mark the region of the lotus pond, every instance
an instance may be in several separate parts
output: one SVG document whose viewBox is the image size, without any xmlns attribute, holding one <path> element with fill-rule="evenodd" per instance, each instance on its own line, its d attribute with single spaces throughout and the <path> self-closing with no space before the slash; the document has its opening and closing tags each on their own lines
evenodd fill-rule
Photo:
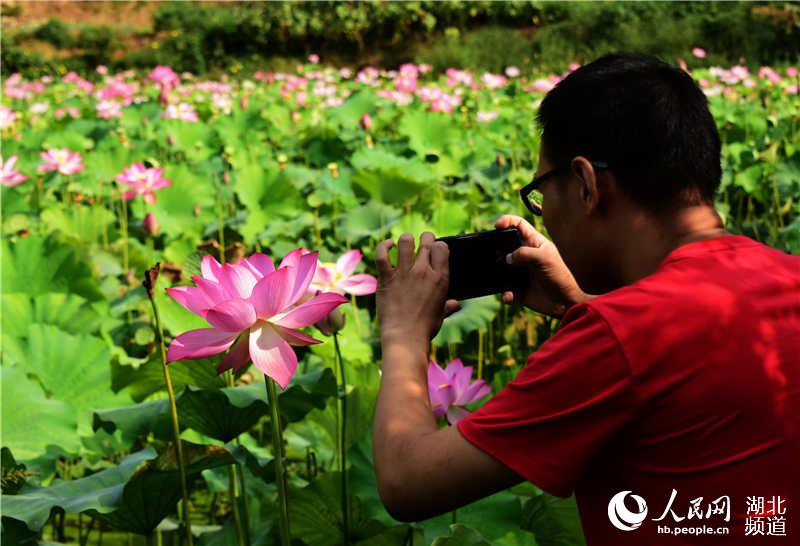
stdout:
<svg viewBox="0 0 800 546">
<path fill-rule="evenodd" d="M 491 229 L 500 213 L 525 214 L 515 191 L 533 175 L 539 143 L 534 117 L 539 100 L 563 75 L 531 75 L 510 66 L 504 74 L 479 74 L 453 69 L 436 76 L 426 66 L 404 65 L 395 70 L 328 68 L 312 58 L 293 73 L 255 73 L 250 77 L 206 82 L 161 66 L 148 73 L 69 74 L 27 82 L 15 74 L 3 81 L 2 136 L 2 539 L 8 543 L 163 544 L 415 544 L 571 545 L 583 543 L 574 502 L 549 496 L 527 483 L 428 521 L 405 525 L 392 519 L 379 501 L 372 462 L 371 424 L 380 377 L 379 325 L 375 318 L 374 246 L 382 239 L 430 230 L 438 236 Z M 800 253 L 800 148 L 797 68 L 698 67 L 692 73 L 707 95 L 723 139 L 723 180 L 717 205 L 729 229 L 792 253 Z M 431 374 L 438 386 L 473 382 L 466 392 L 430 392 L 443 427 L 474 409 L 515 376 L 529 354 L 554 331 L 555 321 L 492 297 L 464 301 L 433 341 Z"/>
</svg>

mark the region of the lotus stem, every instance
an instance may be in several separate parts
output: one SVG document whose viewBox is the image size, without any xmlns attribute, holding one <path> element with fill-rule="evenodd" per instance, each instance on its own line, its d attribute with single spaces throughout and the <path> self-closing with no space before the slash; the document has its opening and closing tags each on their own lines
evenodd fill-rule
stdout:
<svg viewBox="0 0 800 546">
<path fill-rule="evenodd" d="M 243 465 L 237 464 L 236 467 L 238 471 L 239 482 L 242 502 L 242 517 L 244 521 L 245 540 L 247 545 L 249 546 L 252 542 L 250 530 L 250 519 L 246 484 Z M 237 438 L 237 445 L 240 445 L 240 443 Z"/>
<path fill-rule="evenodd" d="M 345 544 L 350 544 L 350 534 L 349 515 L 350 511 L 349 502 L 349 480 L 346 457 L 347 447 L 346 441 L 347 423 L 347 385 L 344 365 L 338 341 L 338 333 L 334 332 L 333 337 L 338 366 L 340 385 L 338 389 L 337 406 L 339 416 L 338 421 L 339 426 L 337 443 L 339 463 L 340 464 L 342 497 L 341 501 L 342 509 Z"/>
<path fill-rule="evenodd" d="M 482 379 L 483 368 L 484 352 L 484 330 L 479 330 L 478 335 L 478 359 L 477 378 Z"/>
<path fill-rule="evenodd" d="M 220 250 L 219 249 L 220 259 L 220 263 L 225 264 L 225 243 L 224 232 L 223 209 L 222 197 L 219 190 L 216 197 L 216 206 L 218 229 L 218 235 Z"/>
<path fill-rule="evenodd" d="M 277 394 L 274 380 L 265 375 L 265 380 L 269 404 L 271 409 L 273 450 L 274 456 L 276 485 L 278 489 L 279 511 L 279 525 L 281 541 L 281 546 L 290 546 L 290 532 L 286 474 L 285 473 L 283 462 L 283 442 Z"/>
<path fill-rule="evenodd" d="M 236 467 L 235 463 L 228 466 L 229 489 L 229 493 L 237 537 L 237 542 L 240 546 L 246 545 L 239 508 L 238 489 L 237 484 Z"/>
<path fill-rule="evenodd" d="M 244 492 L 244 479 L 243 474 L 239 474 L 240 465 L 235 463 L 228 466 L 229 488 L 229 492 L 237 536 L 237 541 L 240 546 L 250 545 L 249 530 L 249 518 L 245 517 L 244 525 L 242 522 L 242 515 L 240 511 L 240 489 Z M 225 374 L 227 383 L 229 387 L 234 387 L 234 382 L 233 371 L 231 370 Z M 244 498 L 243 506 L 246 507 L 247 500 Z"/>
<path fill-rule="evenodd" d="M 128 244 L 128 231 L 127 208 L 124 198 L 120 194 L 120 224 L 121 236 L 123 240 L 123 263 L 124 273 L 127 279 L 129 267 Z"/>
<path fill-rule="evenodd" d="M 153 310 L 154 318 L 159 341 L 162 365 L 166 387 L 168 392 L 178 467 L 180 476 L 182 497 L 181 509 L 188 546 L 193 546 L 189 509 L 189 499 L 182 445 L 181 442 L 178 415 L 174 391 L 167 363 L 167 358 L 162 328 L 158 311 L 153 295 L 152 286 L 149 286 L 147 291 Z M 150 282 L 149 273 L 145 282 Z"/>
</svg>

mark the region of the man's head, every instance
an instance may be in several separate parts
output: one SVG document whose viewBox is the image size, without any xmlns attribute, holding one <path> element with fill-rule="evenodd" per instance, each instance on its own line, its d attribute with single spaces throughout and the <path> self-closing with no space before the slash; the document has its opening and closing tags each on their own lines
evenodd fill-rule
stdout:
<svg viewBox="0 0 800 546">
<path fill-rule="evenodd" d="M 581 286 L 588 291 L 604 292 L 617 286 L 601 273 L 603 265 L 618 238 L 637 236 L 629 230 L 643 220 L 667 223 L 686 207 L 712 206 L 721 176 L 719 135 L 704 94 L 686 72 L 652 57 L 644 55 L 618 54 L 603 57 L 576 70 L 563 79 L 543 100 L 537 116 L 542 135 L 537 175 L 558 167 L 564 170 L 543 182 L 541 190 L 544 195 L 543 219 L 550 235 Z M 590 162 L 604 162 L 609 168 L 596 168 Z"/>
</svg>

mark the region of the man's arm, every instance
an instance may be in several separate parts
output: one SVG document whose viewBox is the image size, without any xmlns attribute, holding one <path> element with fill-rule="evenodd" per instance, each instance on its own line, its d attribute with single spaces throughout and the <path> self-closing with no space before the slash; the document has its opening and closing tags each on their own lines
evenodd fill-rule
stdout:
<svg viewBox="0 0 800 546">
<path fill-rule="evenodd" d="M 423 337 L 401 339 L 384 336 L 382 340 L 383 358 L 381 386 L 377 401 L 373 434 L 374 459 L 380 497 L 391 516 L 400 521 L 418 521 L 446 512 L 511 486 L 523 480 L 520 476 L 491 456 L 465 440 L 455 426 L 438 429 L 428 398 L 427 374 L 429 341 Z"/>
</svg>

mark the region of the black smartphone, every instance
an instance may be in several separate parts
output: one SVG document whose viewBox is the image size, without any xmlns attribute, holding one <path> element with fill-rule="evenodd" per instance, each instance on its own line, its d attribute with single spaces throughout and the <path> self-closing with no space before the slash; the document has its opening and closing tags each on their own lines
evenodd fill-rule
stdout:
<svg viewBox="0 0 800 546">
<path fill-rule="evenodd" d="M 528 285 L 528 272 L 527 268 L 513 266 L 506 263 L 505 256 L 522 245 L 522 240 L 518 228 L 506 228 L 437 238 L 436 241 L 444 241 L 449 246 L 449 285 L 447 298 L 461 300 L 510 291 L 520 290 Z"/>
</svg>

